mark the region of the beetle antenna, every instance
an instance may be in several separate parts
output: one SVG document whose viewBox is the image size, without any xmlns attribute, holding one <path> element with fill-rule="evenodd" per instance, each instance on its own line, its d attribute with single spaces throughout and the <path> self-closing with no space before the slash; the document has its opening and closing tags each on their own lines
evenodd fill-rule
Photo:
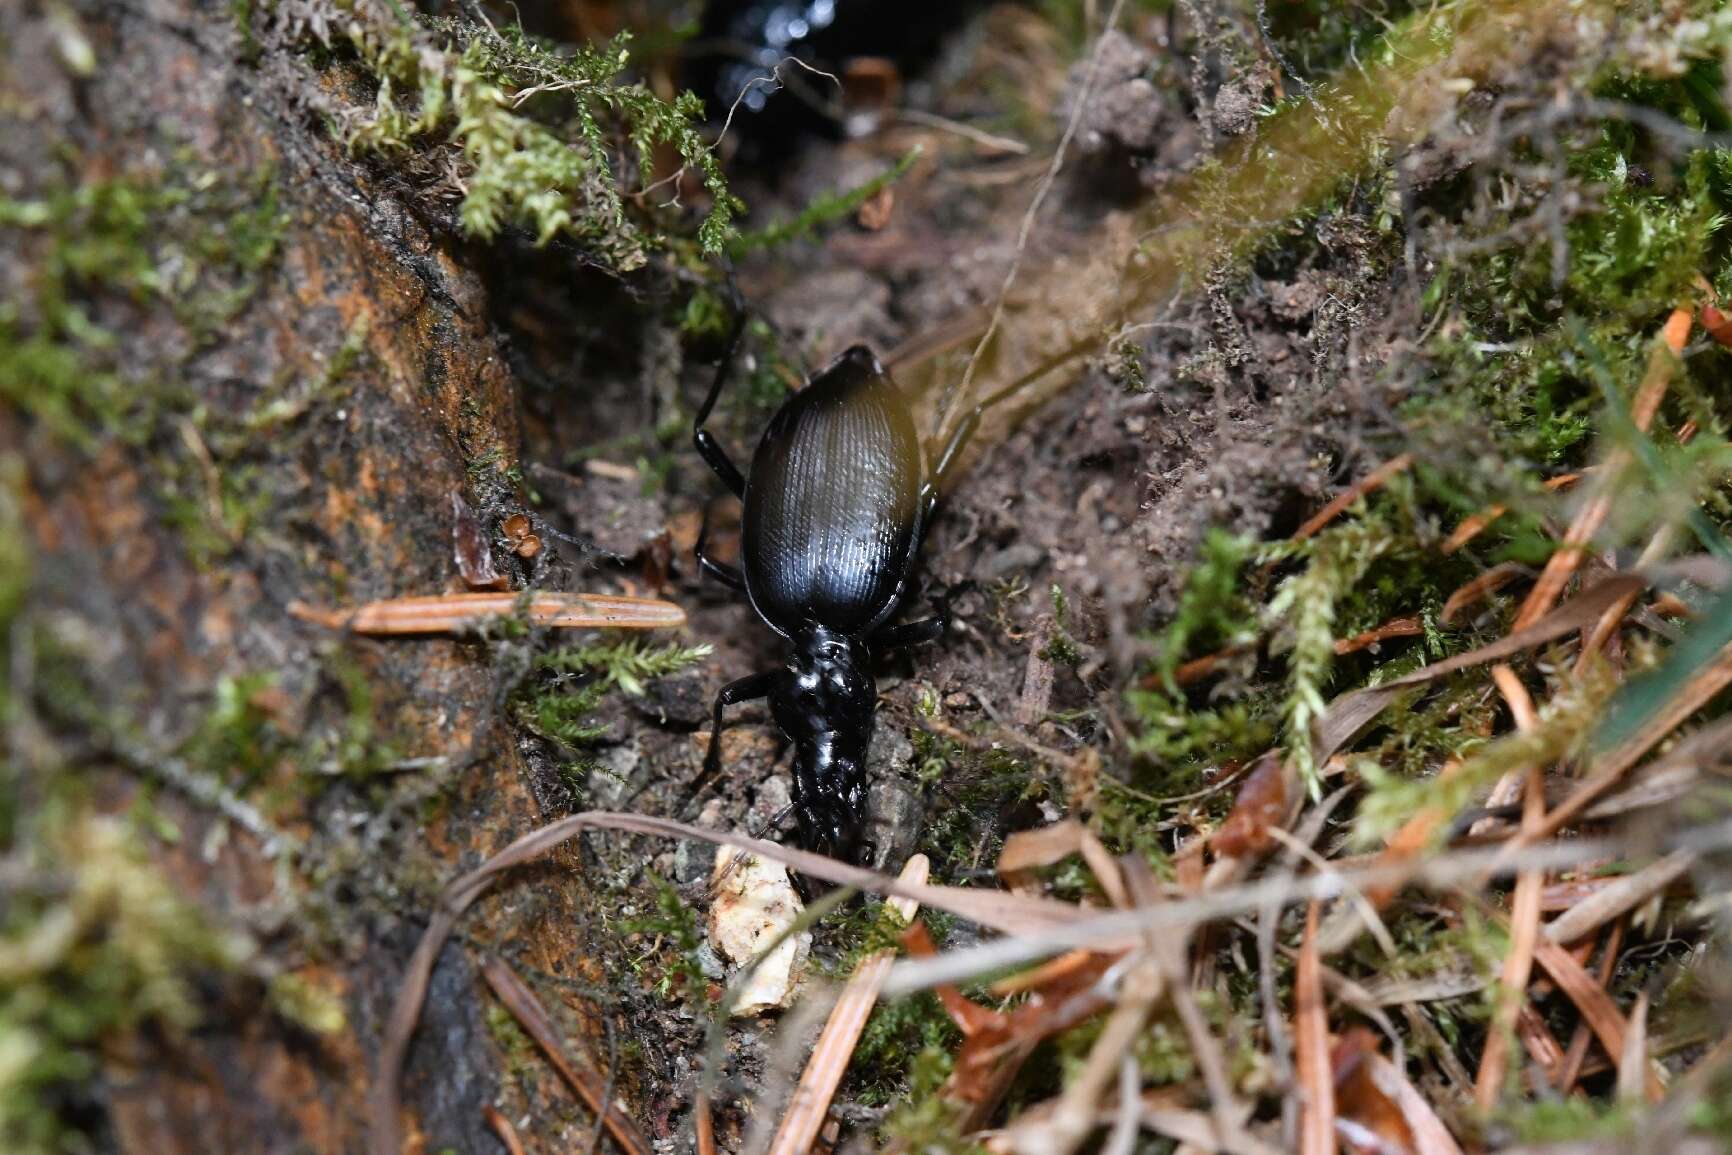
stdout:
<svg viewBox="0 0 1732 1155">
<path fill-rule="evenodd" d="M 762 838 L 771 833 L 780 833 L 782 824 L 794 811 L 795 807 L 794 803 L 790 802 L 780 809 L 762 826 L 751 836 L 755 838 Z"/>
</svg>

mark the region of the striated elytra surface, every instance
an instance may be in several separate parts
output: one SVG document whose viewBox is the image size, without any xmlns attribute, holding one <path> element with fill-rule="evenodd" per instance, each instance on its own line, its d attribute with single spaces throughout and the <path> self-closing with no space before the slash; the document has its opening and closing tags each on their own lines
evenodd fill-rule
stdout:
<svg viewBox="0 0 1732 1155">
<path fill-rule="evenodd" d="M 790 635 L 803 623 L 819 622 L 839 632 L 858 636 L 871 631 L 893 612 L 921 539 L 922 449 L 904 397 L 870 351 L 855 345 L 786 402 L 771 421 L 752 460 L 744 500 L 743 567 L 748 593 L 759 614 L 780 633 Z"/>
</svg>

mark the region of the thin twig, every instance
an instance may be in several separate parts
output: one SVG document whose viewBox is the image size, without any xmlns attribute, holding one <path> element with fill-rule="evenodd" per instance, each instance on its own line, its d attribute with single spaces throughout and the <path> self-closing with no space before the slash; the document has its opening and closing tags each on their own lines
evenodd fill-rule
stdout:
<svg viewBox="0 0 1732 1155">
<path fill-rule="evenodd" d="M 1305 540 L 1321 531 L 1348 509 L 1355 502 L 1379 490 L 1392 479 L 1405 471 L 1413 464 L 1414 458 L 1411 453 L 1404 453 L 1381 464 L 1339 494 L 1299 527 L 1292 535 L 1293 540 Z"/>
<path fill-rule="evenodd" d="M 649 1143 L 633 1121 L 611 1102 L 607 1082 L 586 1064 L 581 1067 L 571 1061 L 556 1027 L 534 994 L 502 959 L 490 956 L 481 963 L 483 976 L 495 995 L 537 1045 L 564 1081 L 582 1098 L 628 1155 L 653 1155 Z"/>
<path fill-rule="evenodd" d="M 1107 41 L 1107 34 L 1116 27 L 1125 0 L 1115 0 L 1092 54 L 1070 116 L 1049 164 L 1021 221 L 1011 261 L 997 296 L 986 327 L 969 358 L 955 396 L 966 404 L 980 360 L 1001 326 L 1009 294 L 1019 274 L 1036 219 L 1052 188 L 1093 93 Z M 941 414 L 940 427 L 948 423 L 949 407 Z"/>
</svg>

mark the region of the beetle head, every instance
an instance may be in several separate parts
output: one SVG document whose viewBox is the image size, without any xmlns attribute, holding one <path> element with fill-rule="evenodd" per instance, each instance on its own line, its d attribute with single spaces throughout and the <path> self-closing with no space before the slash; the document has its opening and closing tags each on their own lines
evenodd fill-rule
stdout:
<svg viewBox="0 0 1732 1155">
<path fill-rule="evenodd" d="M 794 810 L 802 848 L 853 865 L 870 866 L 876 851 L 875 844 L 863 837 L 864 825 L 862 814 L 843 800 L 828 796 L 808 797 L 796 804 Z"/>
</svg>

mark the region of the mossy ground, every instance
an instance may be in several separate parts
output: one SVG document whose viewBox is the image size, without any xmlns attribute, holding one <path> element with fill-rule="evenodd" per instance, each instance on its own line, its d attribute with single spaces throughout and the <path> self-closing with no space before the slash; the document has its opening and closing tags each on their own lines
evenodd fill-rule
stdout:
<svg viewBox="0 0 1732 1155">
<path fill-rule="evenodd" d="M 1177 855 L 1228 811 L 1223 769 L 1284 748 L 1322 790 L 1351 775 L 1359 790 L 1324 833 L 1331 847 L 1370 848 L 1421 805 L 1456 807 L 1507 767 L 1580 748 L 1617 686 L 1606 669 L 1573 674 L 1547 653 L 1520 671 L 1550 708 L 1527 746 L 1494 737 L 1503 715 L 1480 681 L 1461 676 L 1392 706 L 1342 768 L 1308 764 L 1307 731 L 1329 698 L 1473 648 L 1507 631 L 1517 600 L 1505 594 L 1446 622 L 1447 597 L 1488 565 L 1544 562 L 1565 507 L 1542 482 L 1594 464 L 1619 439 L 1638 447 L 1604 545 L 1638 547 L 1693 507 L 1715 534 L 1727 525 L 1727 349 L 1697 340 L 1645 441 L 1618 422 L 1669 309 L 1732 288 L 1732 161 L 1676 132 L 1727 129 L 1721 70 L 1732 31 L 1717 5 L 1667 4 L 1631 17 L 1590 53 L 1568 42 L 1462 103 L 1469 134 L 1440 129 L 1398 155 L 1359 155 L 1315 203 L 1203 257 L 1162 322 L 1112 342 L 1109 364 L 1069 369 L 1074 388 L 964 479 L 933 535 L 931 580 L 963 587 L 957 636 L 885 670 L 881 733 L 906 732 L 913 758 L 894 768 L 926 814 L 912 838 L 944 882 L 985 886 L 1006 834 L 1078 809 L 1113 850 L 1140 854 L 1168 881 Z M 298 233 L 277 166 L 235 174 L 192 162 L 87 179 L 73 162 L 0 201 L 0 228 L 29 274 L 0 312 L 0 388 L 10 433 L 0 525 L 0 618 L 17 655 L 0 685 L 15 743 L 0 788 L 0 846 L 28 875 L 0 930 L 0 1073 L 31 1095 L 0 1123 L 11 1150 L 65 1150 L 91 1134 L 104 1046 L 143 1030 L 186 1031 L 221 974 L 269 987 L 269 1012 L 333 1035 L 354 1015 L 269 957 L 349 958 L 342 945 L 423 911 L 468 845 L 461 834 L 505 792 L 540 820 L 610 797 L 690 818 L 693 742 L 716 684 L 780 660 L 747 613 L 696 582 L 664 542 L 622 561 L 579 547 L 551 580 L 662 586 L 692 607 L 692 636 L 666 646 L 552 645 L 517 627 L 424 658 L 366 643 L 328 641 L 279 668 L 256 652 L 177 697 L 168 741 L 147 698 L 118 704 L 96 668 L 99 633 L 39 608 L 24 508 L 43 477 L 114 454 L 141 474 L 151 526 L 208 582 L 259 575 L 274 591 L 377 589 L 379 574 L 285 560 L 341 553 L 339 540 L 282 479 L 296 460 L 332 461 L 360 442 L 349 426 L 313 425 L 381 397 L 400 316 L 332 325 L 326 370 L 232 392 L 182 381 L 184 359 L 232 341 Z M 583 540 L 601 516 L 690 523 L 712 488 L 688 451 L 686 419 L 732 313 L 710 254 L 730 250 L 752 301 L 807 298 L 813 279 L 841 271 L 885 292 L 866 320 L 906 338 L 996 291 L 999 264 L 968 259 L 1016 232 L 1008 162 L 943 132 L 813 147 L 780 181 L 739 180 L 763 211 L 735 233 L 736 202 L 690 98 L 659 96 L 619 41 L 580 46 L 376 4 L 286 1 L 234 10 L 247 67 L 275 61 L 323 78 L 318 141 L 357 188 L 412 206 L 444 262 L 494 264 L 492 316 L 514 370 L 547 352 L 535 402 L 564 416 L 521 437 L 467 384 L 447 428 L 463 481 L 489 518 L 520 505 Z M 545 957 L 539 922 L 571 913 L 550 885 L 481 936 L 570 996 L 574 1022 L 604 986 L 637 1031 L 619 1050 L 621 1085 L 680 1114 L 712 992 L 697 951 L 702 870 L 641 840 L 594 840 L 566 862 L 595 882 L 585 960 Z M 1135 3 L 1127 27 L 1151 46 L 1171 13 L 1187 39 L 1150 65 L 1171 129 L 1204 123 L 1223 156 L 1233 148 L 1225 97 L 1249 96 L 1253 125 L 1329 99 L 1325 79 L 1389 61 L 1404 30 L 1471 6 L 1309 2 L 1269 6 Z M 258 953 L 224 916 L 179 897 L 158 869 L 179 829 L 151 799 L 192 783 L 201 809 L 260 815 L 266 831 L 306 837 L 318 855 L 291 862 L 297 930 Z M 959 1037 L 935 999 L 886 1005 L 869 1023 L 847 1090 L 886 1136 L 920 1148 L 968 1149 L 937 1097 Z M 1405 910 L 1389 920 L 1398 961 L 1362 945 L 1335 961 L 1349 977 L 1493 971 L 1507 946 L 1495 891 L 1482 908 Z M 717 429 L 746 448 L 811 352 L 757 315 Z M 1051 147 L 1061 127 L 1002 58 L 941 94 L 944 110 Z M 1202 1012 L 1242 1059 L 1233 1079 L 1258 1088 L 1259 992 L 1238 940 L 1225 935 Z M 1474 1126 L 1493 1141 L 1627 1128 L 1602 1075 L 1579 1104 L 1509 1105 Z M 1179 176 L 1233 230 L 1258 211 L 1215 159 L 1107 155 L 1156 190 Z M 1425 1004 L 1417 1064 L 1480 1051 L 1491 1005 L 1478 991 Z M 588 496 L 565 508 L 524 464 L 527 444 L 561 467 L 636 467 L 635 489 L 605 511 Z M 1613 986 L 1621 1001 L 1658 976 L 1665 1014 L 1687 1024 L 1713 994 L 1675 976 L 1684 948 L 1660 938 Z M 1089 41 L 1091 5 L 1061 3 L 994 15 L 1066 62 Z M 1057 247 L 1099 248 L 1117 203 L 1082 181 L 1058 185 Z M 819 959 L 838 973 L 888 939 L 875 904 L 834 914 L 819 931 Z M 1008 1101 L 1013 1112 L 1057 1092 L 1097 1036 L 1098 1023 L 1052 1041 Z M 1414 466 L 1302 542 L 1290 534 L 1330 493 L 1403 451 Z M 729 823 L 760 824 L 776 758 L 753 751 L 713 795 Z M 1176 1024 L 1160 1017 L 1134 1053 L 1145 1081 L 1181 1084 L 1196 1073 Z M 478 670 L 467 711 L 406 710 L 404 685 Z M 429 520 L 414 565 L 392 589 L 448 577 L 448 526 Z M 513 1081 L 540 1061 L 495 1010 L 481 1032 Z M 1438 548 L 1460 519 L 1496 504 L 1509 509 L 1463 551 Z M 1101 900 L 1088 872 L 1070 863 L 1045 875 L 1056 897 Z M 1419 631 L 1346 654 L 1336 644 L 1403 616 Z M 1544 123 L 1519 120 L 1558 90 L 1597 100 Z M 633 318 L 619 334 L 548 324 L 593 310 Z M 139 788 L 118 819 L 93 798 L 114 774 Z M 897 213 L 883 233 L 850 219 L 887 188 Z M 639 279 L 578 292 L 563 282 L 579 265 Z M 492 736 L 466 753 L 428 739 L 467 725 Z M 148 324 L 173 331 L 145 357 L 128 337 Z M 1212 676 L 1180 683 L 1186 662 L 1224 654 Z M 750 1077 L 764 1056 L 748 1041 L 732 1073 Z M 1083 750 L 1103 755 L 1098 779 L 1078 777 Z M 413 385 L 438 398 L 430 354 Z M 1639 669 L 1658 647 L 1635 644 L 1625 665 Z"/>
</svg>

